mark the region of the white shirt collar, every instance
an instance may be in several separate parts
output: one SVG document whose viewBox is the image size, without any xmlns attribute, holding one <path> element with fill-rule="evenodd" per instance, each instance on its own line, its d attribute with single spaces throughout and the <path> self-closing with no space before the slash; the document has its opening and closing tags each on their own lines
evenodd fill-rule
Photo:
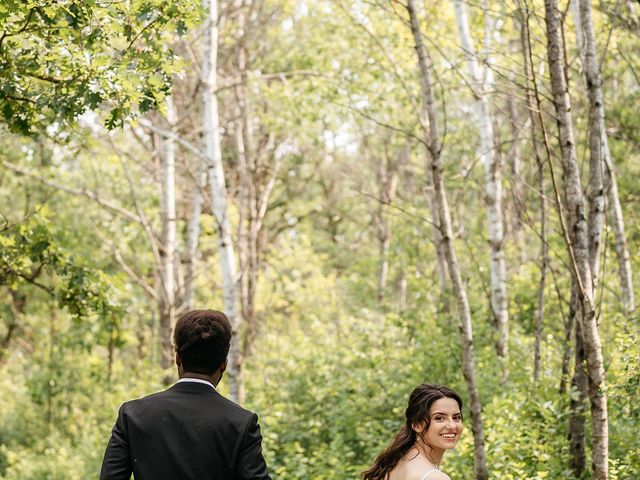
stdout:
<svg viewBox="0 0 640 480">
<path fill-rule="evenodd" d="M 187 383 L 185 382 L 201 383 L 209 386 L 215 390 L 216 390 L 214 385 L 210 382 L 205 380 L 185 377 L 180 379 L 175 383 Z"/>
</svg>

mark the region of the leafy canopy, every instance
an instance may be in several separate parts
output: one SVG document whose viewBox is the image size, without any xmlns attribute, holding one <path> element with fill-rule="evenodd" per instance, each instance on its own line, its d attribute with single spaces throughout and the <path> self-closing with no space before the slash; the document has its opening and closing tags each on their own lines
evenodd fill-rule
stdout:
<svg viewBox="0 0 640 480">
<path fill-rule="evenodd" d="M 7 0 L 0 3 L 0 116 L 8 125 L 11 131 L 24 134 L 33 134 L 52 121 L 71 121 L 88 109 L 103 108 L 108 111 L 107 125 L 110 129 L 123 124 L 125 120 L 138 112 L 145 112 L 157 106 L 169 91 L 171 75 L 179 68 L 177 58 L 168 47 L 176 34 L 181 34 L 200 20 L 199 3 L 189 0 L 136 0 L 125 2 L 89 1 Z"/>
</svg>

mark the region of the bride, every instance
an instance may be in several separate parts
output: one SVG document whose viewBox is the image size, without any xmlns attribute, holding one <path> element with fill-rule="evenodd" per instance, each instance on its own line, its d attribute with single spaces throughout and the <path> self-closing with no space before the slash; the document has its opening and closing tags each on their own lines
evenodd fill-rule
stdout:
<svg viewBox="0 0 640 480">
<path fill-rule="evenodd" d="M 363 472 L 364 480 L 450 480 L 450 477 L 439 470 L 441 460 L 446 450 L 455 448 L 463 430 L 462 401 L 458 394 L 447 387 L 422 383 L 411 393 L 405 414 L 406 420 L 405 424 L 396 435 L 389 447 L 379 454 L 372 467 Z"/>
</svg>

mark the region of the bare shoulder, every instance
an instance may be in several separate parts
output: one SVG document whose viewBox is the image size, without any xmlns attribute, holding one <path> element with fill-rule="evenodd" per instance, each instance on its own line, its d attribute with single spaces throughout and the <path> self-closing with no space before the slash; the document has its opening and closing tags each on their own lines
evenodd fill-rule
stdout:
<svg viewBox="0 0 640 480">
<path fill-rule="evenodd" d="M 427 480 L 451 480 L 449 476 L 448 475 L 444 473 L 439 471 L 436 471 L 429 475 L 428 474 Z"/>
</svg>

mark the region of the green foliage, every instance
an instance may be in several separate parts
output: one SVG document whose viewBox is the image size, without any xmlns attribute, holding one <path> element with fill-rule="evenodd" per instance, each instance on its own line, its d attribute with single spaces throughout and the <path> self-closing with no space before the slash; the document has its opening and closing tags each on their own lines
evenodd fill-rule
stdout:
<svg viewBox="0 0 640 480">
<path fill-rule="evenodd" d="M 199 20 L 199 3 L 191 1 L 136 0 L 129 2 L 92 2 L 69 0 L 54 2 L 46 0 L 34 0 L 28 2 L 10 1 L 0 4 L 0 112 L 11 131 L 31 135 L 54 121 L 71 121 L 88 109 L 103 107 L 109 112 L 106 124 L 109 129 L 123 125 L 124 121 L 139 112 L 144 112 L 156 107 L 162 102 L 170 87 L 172 75 L 180 63 L 166 46 L 173 33 L 182 33 Z"/>
<path fill-rule="evenodd" d="M 276 336 L 266 335 L 266 348 L 278 346 L 278 356 L 258 360 L 251 370 L 260 371 L 263 379 L 252 393 L 250 401 L 261 414 L 267 452 L 275 477 L 293 479 L 324 479 L 329 471 L 334 478 L 356 478 L 402 424 L 406 400 L 412 388 L 426 379 L 441 378 L 447 374 L 438 370 L 438 362 L 429 362 L 435 353 L 425 358 L 418 339 L 407 341 L 407 327 L 362 311 L 358 317 L 345 316 L 329 321 L 317 319 L 308 324 L 304 335 L 298 334 L 292 348 L 284 348 Z"/>
<path fill-rule="evenodd" d="M 148 391 L 160 389 L 159 383 L 149 379 L 162 377 L 160 372 L 145 362 L 141 363 L 140 377 L 137 373 L 129 374 L 129 381 L 113 383 L 106 378 L 107 367 L 100 351 L 87 352 L 70 346 L 64 347 L 54 346 L 59 362 L 51 362 L 49 345 L 42 344 L 28 361 L 19 362 L 21 368 L 35 369 L 37 377 L 42 377 L 43 381 L 20 385 L 3 377 L 0 387 L 4 393 L 0 398 L 0 479 L 36 480 L 53 479 L 83 479 L 96 477 L 99 471 L 103 453 L 118 407 L 125 398 L 137 397 Z M 125 376 L 121 366 L 115 365 L 113 375 Z M 15 368 L 7 373 L 15 374 L 21 370 Z"/>
<path fill-rule="evenodd" d="M 0 233 L 0 286 L 5 286 L 14 291 L 29 285 L 37 287 L 56 298 L 59 307 L 66 308 L 74 317 L 80 317 L 95 313 L 103 317 L 113 312 L 117 307 L 110 296 L 111 290 L 105 275 L 77 261 L 61 246 L 64 242 L 63 238 L 56 238 L 56 233 L 51 231 L 47 208 L 43 208 L 21 223 L 6 226 Z"/>
<path fill-rule="evenodd" d="M 260 413 L 265 453 L 274 478 L 289 480 L 357 479 L 402 424 L 408 393 L 421 382 L 450 384 L 468 401 L 462 370 L 458 312 L 453 294 L 440 290 L 428 199 L 425 149 L 414 137 L 421 134 L 415 50 L 404 11 L 397 3 L 269 0 L 245 19 L 250 26 L 239 35 L 238 12 L 222 10 L 218 93 L 232 221 L 238 220 L 236 137 L 238 42 L 247 42 L 249 68 L 246 89 L 252 111 L 256 151 L 273 135 L 282 164 L 267 211 L 263 241 L 268 242 L 256 296 L 257 340 L 246 370 L 247 406 Z M 197 66 L 172 86 L 170 81 L 191 55 L 199 57 L 200 2 L 147 0 L 123 2 L 5 1 L 0 6 L 0 106 L 3 119 L 0 157 L 66 187 L 89 188 L 126 209 L 147 215 L 148 226 L 126 220 L 81 197 L 58 192 L 31 177 L 0 171 L 0 211 L 5 218 L 0 233 L 0 340 L 7 339 L 0 354 L 0 479 L 95 479 L 119 403 L 159 389 L 157 305 L 123 272 L 114 251 L 153 288 L 159 251 L 151 251 L 147 228 L 160 232 L 155 156 L 131 139 L 138 130 L 111 133 L 68 128 L 68 123 L 89 109 L 101 112 L 112 129 L 136 114 L 158 108 L 171 87 L 182 110 L 176 130 L 196 146 L 200 137 Z M 510 175 L 513 132 L 505 98 L 522 99 L 519 35 L 502 3 L 494 42 L 496 86 L 491 108 L 496 112 L 507 195 L 520 180 L 525 189 L 521 239 L 510 230 L 505 241 L 511 327 L 508 382 L 502 380 L 494 346 L 495 329 L 489 301 L 489 280 L 482 170 L 478 165 L 478 135 L 469 108 L 474 94 L 469 91 L 450 1 L 426 2 L 423 29 L 435 69 L 436 97 L 443 126 L 443 164 L 454 221 L 455 247 L 472 311 L 476 369 L 491 477 L 502 479 L 575 479 L 569 465 L 567 441 L 568 394 L 559 392 L 570 276 L 551 188 L 547 186 L 550 269 L 546 284 L 540 379 L 533 383 L 533 356 L 539 272 L 539 202 L 532 146 L 523 140 L 521 173 Z M 637 480 L 640 476 L 639 346 L 637 324 L 622 310 L 609 231 L 598 295 L 609 399 L 611 480 Z M 640 266 L 637 178 L 640 174 L 637 39 L 596 11 L 599 29 L 613 28 L 603 65 L 608 127 L 635 270 Z M 221 308 L 216 225 L 207 204 L 201 217 L 196 306 Z M 454 479 L 473 479 L 473 439 L 469 409 L 464 409 L 466 430 L 456 451 L 445 455 L 443 469 Z M 586 153 L 586 107 L 572 33 L 566 32 L 578 147 Z M 178 226 L 184 235 L 192 192 L 195 158 L 178 146 Z M 377 296 L 380 250 L 378 220 L 385 218 L 390 234 L 388 284 L 382 301 Z M 399 190 L 392 204 L 381 206 L 379 168 L 384 159 L 397 168 Z M 543 72 L 543 26 L 532 19 L 536 72 Z M 485 17 L 470 3 L 477 48 Z M 516 120 L 523 124 L 527 108 L 516 102 Z M 513 218 L 514 199 L 505 199 L 505 217 Z M 140 139 L 158 148 L 162 143 L 151 137 Z M 543 95 L 547 87 L 543 73 L 538 78 Z M 178 253 L 184 252 L 184 238 L 179 234 Z M 553 106 L 543 101 L 545 117 Z M 538 15 L 540 1 L 530 5 Z M 619 11 L 632 14 L 626 3 Z"/>
</svg>

